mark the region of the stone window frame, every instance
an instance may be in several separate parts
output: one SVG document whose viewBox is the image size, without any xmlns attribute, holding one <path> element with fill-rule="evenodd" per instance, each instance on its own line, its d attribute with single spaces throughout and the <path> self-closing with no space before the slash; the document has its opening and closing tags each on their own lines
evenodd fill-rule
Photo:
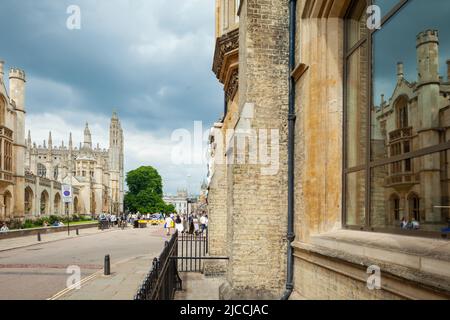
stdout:
<svg viewBox="0 0 450 320">
<path fill-rule="evenodd" d="M 348 82 L 348 64 L 353 54 L 359 50 L 365 50 L 368 58 L 368 73 L 366 110 L 370 110 L 373 94 L 372 89 L 373 37 L 381 29 L 368 30 L 366 35 L 361 35 L 360 39 L 354 43 L 349 47 L 350 30 L 348 22 L 357 2 L 362 0 L 352 0 L 344 17 L 344 80 L 344 97 L 343 140 L 343 170 L 342 181 L 343 185 L 342 200 L 342 225 L 344 229 L 374 232 L 390 233 L 433 238 L 441 237 L 441 233 L 437 232 L 416 230 L 415 231 L 374 227 L 371 223 L 371 190 L 372 170 L 383 165 L 390 165 L 396 162 L 411 159 L 417 158 L 427 155 L 441 152 L 450 149 L 450 142 L 444 143 L 432 147 L 403 154 L 393 159 L 388 158 L 384 159 L 372 159 L 371 148 L 371 112 L 366 112 L 366 119 L 367 123 L 365 135 L 366 147 L 364 158 L 364 164 L 349 167 L 347 161 L 347 130 L 346 126 L 347 120 L 347 104 Z M 364 200 L 365 216 L 361 225 L 351 225 L 347 224 L 347 176 L 352 174 L 364 172 L 365 178 L 364 184 L 365 188 Z M 381 28 L 399 13 L 412 0 L 395 0 L 398 2 L 382 17 L 381 24 Z M 366 0 L 366 7 L 376 4 L 374 0 Z"/>
</svg>

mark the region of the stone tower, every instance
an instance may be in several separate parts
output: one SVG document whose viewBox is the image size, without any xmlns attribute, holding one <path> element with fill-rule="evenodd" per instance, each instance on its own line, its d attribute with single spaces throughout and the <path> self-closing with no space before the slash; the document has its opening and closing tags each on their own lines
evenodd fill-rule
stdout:
<svg viewBox="0 0 450 320">
<path fill-rule="evenodd" d="M 87 122 L 86 125 L 84 132 L 84 145 L 83 143 L 84 148 L 88 149 L 92 149 L 92 140 L 91 133 Z"/>
<path fill-rule="evenodd" d="M 111 212 L 118 214 L 123 213 L 123 194 L 124 188 L 123 183 L 124 179 L 123 166 L 123 131 L 116 112 L 114 111 L 111 119 L 110 130 L 109 166 L 110 174 L 110 189 L 111 207 Z"/>
<path fill-rule="evenodd" d="M 25 178 L 25 154 L 26 150 L 25 125 L 25 89 L 26 77 L 24 71 L 17 69 L 11 69 L 9 75 L 10 97 L 15 103 L 16 112 L 15 129 L 15 143 L 14 147 L 16 156 L 14 166 L 14 170 L 16 178 L 15 195 L 14 213 L 15 217 L 20 218 L 24 217 L 25 211 L 24 200 Z"/>
<path fill-rule="evenodd" d="M 440 87 L 439 68 L 439 39 L 437 30 L 428 30 L 418 34 L 416 43 L 417 51 L 418 83 L 417 87 L 420 125 L 419 135 L 419 142 L 422 148 L 431 147 L 440 143 L 439 122 Z M 439 221 L 441 214 L 440 209 L 434 208 L 434 205 L 440 204 L 441 200 L 440 187 L 440 155 L 436 153 L 423 157 L 423 165 L 420 177 L 423 186 L 433 186 L 422 189 L 423 205 L 427 222 Z"/>
</svg>

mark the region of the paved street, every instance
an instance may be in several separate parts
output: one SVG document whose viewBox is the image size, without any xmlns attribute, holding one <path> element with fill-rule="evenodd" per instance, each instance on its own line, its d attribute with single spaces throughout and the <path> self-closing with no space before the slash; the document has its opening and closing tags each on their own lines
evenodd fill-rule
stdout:
<svg viewBox="0 0 450 320">
<path fill-rule="evenodd" d="M 150 260 L 152 256 L 158 256 L 166 239 L 160 226 L 145 229 L 132 229 L 97 232 L 74 238 L 61 240 L 0 252 L 0 299 L 47 299 L 66 288 L 66 281 L 68 277 L 66 270 L 67 266 L 78 265 L 81 269 L 82 279 L 87 277 L 102 269 L 105 254 L 111 254 L 112 273 L 116 264 L 121 265 L 126 261 L 145 256 Z M 140 278 L 133 281 L 140 281 Z"/>
</svg>

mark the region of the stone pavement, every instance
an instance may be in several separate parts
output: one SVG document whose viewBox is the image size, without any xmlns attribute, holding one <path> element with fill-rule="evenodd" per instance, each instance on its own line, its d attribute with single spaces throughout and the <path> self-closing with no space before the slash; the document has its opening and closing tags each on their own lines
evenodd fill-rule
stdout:
<svg viewBox="0 0 450 320">
<path fill-rule="evenodd" d="M 132 300 L 146 275 L 150 270 L 153 258 L 160 253 L 140 256 L 116 263 L 111 265 L 111 276 L 104 276 L 102 270 L 87 278 L 87 281 L 82 282 L 80 289 L 64 290 L 60 293 L 55 295 L 51 300 Z"/>
<path fill-rule="evenodd" d="M 183 290 L 176 293 L 175 300 L 219 300 L 219 288 L 225 280 L 224 278 L 214 278 L 206 277 L 200 273 L 181 273 L 180 275 L 183 282 Z"/>
<path fill-rule="evenodd" d="M 100 233 L 113 231 L 113 229 L 103 230 L 105 231 L 100 230 L 96 227 L 92 227 L 94 228 L 82 229 L 79 230 L 79 234 L 77 237 L 75 228 L 70 230 L 70 237 L 67 233 L 67 231 L 54 233 L 44 234 L 41 235 L 41 242 L 37 242 L 37 235 L 26 236 L 8 239 L 0 239 L 0 252 L 10 250 L 26 247 L 48 243 L 73 238 L 86 236 Z"/>
<path fill-rule="evenodd" d="M 139 287 L 144 279 L 151 269 L 153 259 L 161 254 L 163 246 L 161 242 L 161 246 L 148 254 L 141 255 L 114 263 L 112 260 L 111 265 L 111 276 L 105 276 L 101 270 L 86 278 L 81 280 L 79 289 L 65 289 L 51 297 L 50 300 L 132 300 L 137 292 Z M 149 231 L 152 236 L 160 237 L 162 241 L 170 239 L 165 234 L 163 229 L 159 227 L 154 227 Z"/>
</svg>

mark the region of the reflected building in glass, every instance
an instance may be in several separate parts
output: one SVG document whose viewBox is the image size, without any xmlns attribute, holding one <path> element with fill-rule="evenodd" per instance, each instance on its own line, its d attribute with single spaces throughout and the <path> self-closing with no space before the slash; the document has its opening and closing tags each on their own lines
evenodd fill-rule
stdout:
<svg viewBox="0 0 450 320">
<path fill-rule="evenodd" d="M 449 218 L 450 192 L 449 186 L 450 168 L 448 162 L 450 158 L 450 150 L 438 147 L 450 140 L 450 60 L 447 61 L 448 73 L 444 79 L 439 73 L 439 30 L 427 30 L 418 34 L 416 39 L 417 59 L 417 80 L 405 79 L 403 62 L 397 63 L 397 82 L 391 97 L 387 99 L 382 95 L 380 104 L 372 108 L 372 141 L 371 152 L 373 161 L 381 161 L 381 165 L 373 168 L 371 174 L 371 225 L 377 227 L 391 227 L 400 228 L 402 220 L 409 224 L 408 228 L 414 228 L 412 222 L 417 229 L 433 231 L 446 225 Z"/>
</svg>

